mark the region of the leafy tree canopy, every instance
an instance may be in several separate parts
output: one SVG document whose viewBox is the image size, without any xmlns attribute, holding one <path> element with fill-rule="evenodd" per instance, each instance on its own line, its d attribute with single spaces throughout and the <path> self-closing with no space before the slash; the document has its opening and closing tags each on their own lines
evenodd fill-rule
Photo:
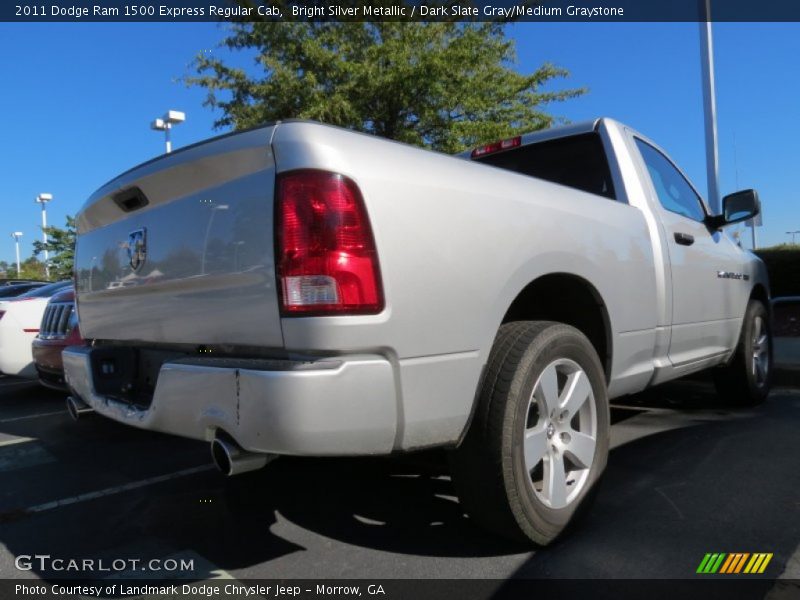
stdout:
<svg viewBox="0 0 800 600">
<path fill-rule="evenodd" d="M 257 66 L 256 73 L 229 65 L 210 54 L 199 54 L 194 63 L 197 74 L 186 78 L 187 83 L 208 89 L 206 104 L 223 112 L 214 125 L 220 127 L 247 128 L 266 122 L 291 118 L 311 119 L 450 153 L 483 143 L 550 126 L 557 119 L 546 111 L 547 105 L 581 95 L 585 89 L 544 90 L 547 84 L 569 75 L 565 69 L 546 63 L 529 73 L 520 73 L 511 67 L 516 58 L 514 41 L 506 37 L 502 23 L 404 22 L 301 22 L 297 23 L 249 22 L 233 24 L 222 44 L 229 49 L 254 52 Z"/>
<path fill-rule="evenodd" d="M 5 263 L 0 266 L 0 270 L 5 272 L 4 277 L 12 279 L 22 279 L 45 280 L 45 265 L 35 257 L 31 257 L 21 261 L 19 273 L 17 270 L 15 262 L 11 263 Z"/>
<path fill-rule="evenodd" d="M 76 233 L 74 217 L 67 216 L 65 229 L 49 226 L 45 228 L 48 239 L 46 246 L 42 241 L 34 241 L 34 255 L 41 254 L 45 249 L 49 252 L 50 278 L 55 281 L 72 278 Z"/>
</svg>

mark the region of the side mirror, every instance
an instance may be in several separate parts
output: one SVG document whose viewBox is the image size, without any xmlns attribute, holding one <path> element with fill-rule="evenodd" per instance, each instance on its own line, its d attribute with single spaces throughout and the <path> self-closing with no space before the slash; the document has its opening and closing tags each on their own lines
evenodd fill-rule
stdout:
<svg viewBox="0 0 800 600">
<path fill-rule="evenodd" d="M 721 215 L 715 215 L 708 217 L 707 224 L 713 229 L 719 229 L 726 226 L 748 220 L 753 218 L 759 214 L 761 210 L 760 200 L 756 191 L 752 189 L 748 189 L 733 193 L 724 197 L 722 203 L 723 210 Z"/>
</svg>

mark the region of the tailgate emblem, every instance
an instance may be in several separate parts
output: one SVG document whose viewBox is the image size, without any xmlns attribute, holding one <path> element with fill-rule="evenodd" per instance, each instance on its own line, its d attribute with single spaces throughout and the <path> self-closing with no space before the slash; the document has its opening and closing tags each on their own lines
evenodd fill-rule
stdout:
<svg viewBox="0 0 800 600">
<path fill-rule="evenodd" d="M 146 259 L 147 254 L 146 241 L 146 228 L 142 227 L 129 233 L 128 237 L 127 252 L 130 266 L 135 272 L 142 267 Z"/>
</svg>

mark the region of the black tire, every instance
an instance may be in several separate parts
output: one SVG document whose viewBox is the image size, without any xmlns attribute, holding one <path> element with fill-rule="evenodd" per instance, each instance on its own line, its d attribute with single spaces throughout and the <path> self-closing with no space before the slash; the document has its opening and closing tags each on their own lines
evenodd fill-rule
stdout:
<svg viewBox="0 0 800 600">
<path fill-rule="evenodd" d="M 714 383 L 719 396 L 727 404 L 734 406 L 754 406 L 762 403 L 768 396 L 771 386 L 773 370 L 773 344 L 770 315 L 763 303 L 757 300 L 750 300 L 746 309 L 739 341 L 733 358 L 727 365 L 713 370 Z M 758 345 L 755 338 L 759 331 L 759 322 L 761 332 L 760 336 L 763 341 Z M 759 361 L 755 361 L 755 354 L 759 348 L 763 349 Z"/>
<path fill-rule="evenodd" d="M 609 446 L 609 407 L 604 373 L 595 349 L 581 332 L 568 325 L 542 321 L 525 321 L 505 324 L 500 328 L 491 351 L 475 414 L 462 444 L 449 455 L 454 484 L 465 512 L 479 525 L 512 540 L 545 545 L 553 541 L 593 497 L 591 493 L 606 465 Z M 578 371 L 568 372 L 576 366 L 586 377 L 581 389 L 588 394 L 576 415 L 553 415 L 543 400 L 545 381 L 556 381 L 555 395 L 561 399 L 571 395 L 560 395 Z M 574 463 L 569 448 L 571 442 L 576 450 L 581 432 L 573 428 L 593 420 L 595 440 L 593 449 L 582 453 L 591 459 L 591 464 Z M 533 450 L 525 457 L 525 438 L 535 433 L 545 444 L 541 461 L 532 469 L 526 462 L 534 462 L 538 452 Z M 559 473 L 558 463 L 564 468 L 564 486 L 551 485 L 548 501 L 547 473 Z M 557 374 L 549 377 L 542 373 L 551 369 Z M 567 503 L 557 507 L 562 495 Z M 568 431 L 573 431 L 573 438 L 563 436 Z"/>
</svg>

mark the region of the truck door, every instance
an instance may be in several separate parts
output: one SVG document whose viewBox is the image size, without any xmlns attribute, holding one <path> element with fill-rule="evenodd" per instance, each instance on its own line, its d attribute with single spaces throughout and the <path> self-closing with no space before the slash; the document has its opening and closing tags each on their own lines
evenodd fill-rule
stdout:
<svg viewBox="0 0 800 600">
<path fill-rule="evenodd" d="M 706 211 L 700 197 L 685 177 L 663 153 L 645 141 L 634 138 L 650 178 L 657 201 L 651 203 L 661 220 L 669 253 L 672 284 L 672 322 L 669 358 L 676 368 L 701 360 L 724 354 L 734 345 L 738 329 L 733 296 L 718 272 L 736 271 L 730 239 L 720 232 L 710 231 L 704 222 Z"/>
</svg>

